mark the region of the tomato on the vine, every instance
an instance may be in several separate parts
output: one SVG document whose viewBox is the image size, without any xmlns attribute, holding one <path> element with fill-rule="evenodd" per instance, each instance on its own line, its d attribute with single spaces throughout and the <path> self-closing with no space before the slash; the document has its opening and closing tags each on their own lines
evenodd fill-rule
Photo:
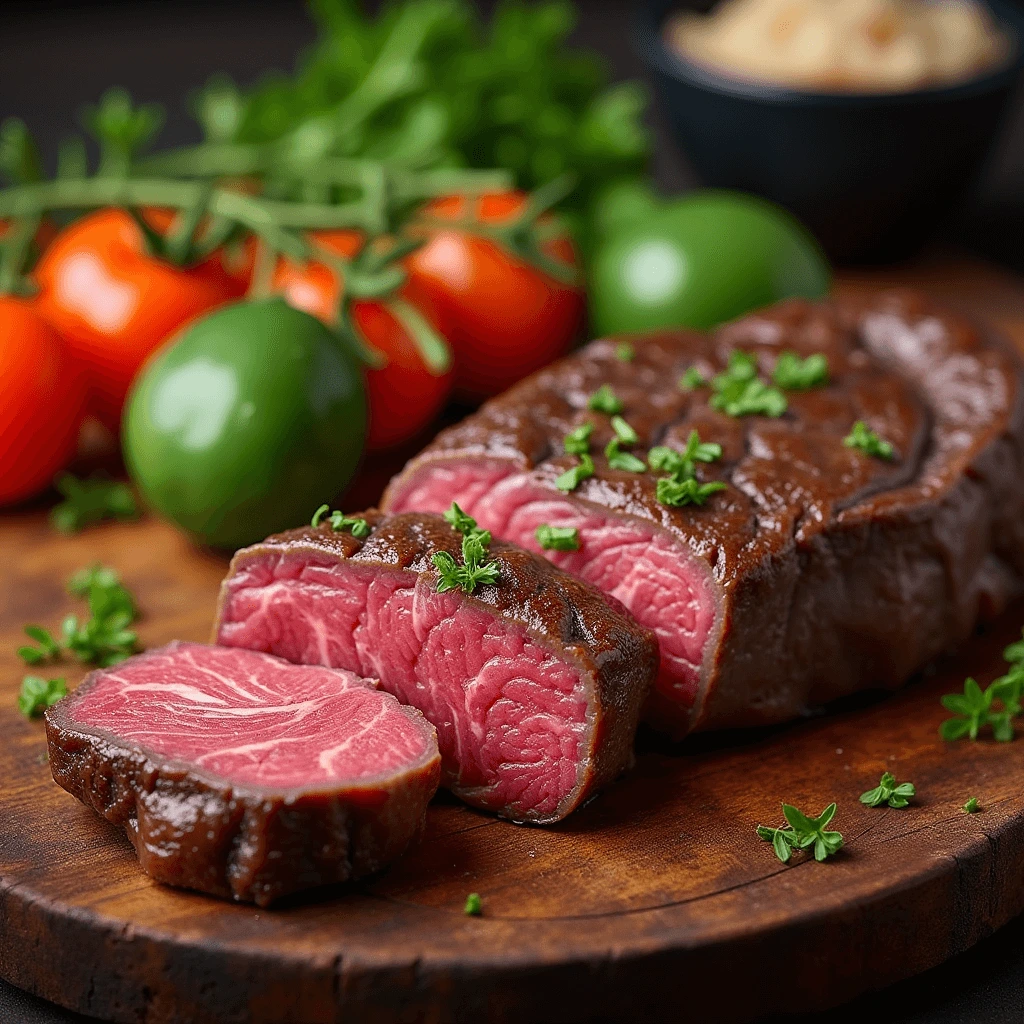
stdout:
<svg viewBox="0 0 1024 1024">
<path fill-rule="evenodd" d="M 0 504 L 15 502 L 29 497 L 47 487 L 75 453 L 80 425 L 84 415 L 86 388 L 84 368 L 68 351 L 62 340 L 31 301 L 11 296 L 0 296 Z"/>
<path fill-rule="evenodd" d="M 246 292 L 247 274 L 230 271 L 221 252 L 214 253 L 194 267 L 177 267 L 148 253 L 143 232 L 126 211 L 106 208 L 86 216 L 65 228 L 45 251 L 33 274 L 40 288 L 37 300 L 40 309 L 91 372 L 92 409 L 110 429 L 117 431 L 126 392 L 143 362 L 163 342 L 194 318 Z M 159 232 L 165 232 L 173 217 L 167 211 L 146 211 L 147 221 Z"/>
<path fill-rule="evenodd" d="M 578 331 L 584 314 L 584 292 L 579 286 L 560 281 L 497 239 L 500 229 L 511 226 L 525 210 L 530 197 L 519 191 L 486 194 L 473 199 L 453 195 L 433 201 L 422 210 L 422 227 L 428 234 L 427 242 L 406 259 L 411 281 L 432 299 L 444 319 L 456 366 L 456 392 L 475 400 L 492 396 L 568 351 Z M 571 271 L 576 267 L 576 253 L 568 235 L 558 231 L 554 221 L 543 216 L 536 225 L 525 225 L 525 230 L 553 231 L 539 244 L 542 253 Z"/>
<path fill-rule="evenodd" d="M 447 337 L 446 327 L 429 297 L 413 281 L 407 281 L 394 296 L 401 304 L 382 300 L 354 300 L 351 305 L 351 319 L 361 338 L 382 360 L 382 365 L 366 370 L 366 386 L 369 409 L 368 450 L 386 449 L 415 437 L 435 419 L 451 393 L 453 376 L 450 359 L 446 368 L 432 367 L 412 331 L 408 318 L 422 315 L 441 337 Z M 272 286 L 289 304 L 333 325 L 337 322 L 344 283 L 336 272 L 320 261 L 302 266 L 283 258 L 275 269 Z M 310 235 L 317 244 L 345 258 L 353 258 L 363 245 L 362 235 L 354 230 L 319 231 Z M 400 318 L 404 311 L 407 319 L 404 324 Z"/>
</svg>

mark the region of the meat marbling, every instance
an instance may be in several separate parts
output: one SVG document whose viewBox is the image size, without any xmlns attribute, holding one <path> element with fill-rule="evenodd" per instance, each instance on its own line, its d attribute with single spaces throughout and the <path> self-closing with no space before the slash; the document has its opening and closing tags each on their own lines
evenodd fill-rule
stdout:
<svg viewBox="0 0 1024 1024">
<path fill-rule="evenodd" d="M 45 712 L 50 764 L 54 779 L 79 799 L 128 832 L 143 868 L 158 881 L 263 905 L 295 891 L 366 875 L 397 858 L 422 831 L 427 804 L 439 785 L 440 761 L 434 730 L 422 715 L 350 672 L 292 664 L 262 653 L 174 642 L 90 675 L 77 691 Z"/>
<path fill-rule="evenodd" d="M 894 687 L 967 636 L 980 616 L 991 616 L 1021 590 L 1024 577 L 1024 410 L 1019 362 L 1007 348 L 912 293 L 893 292 L 816 304 L 792 301 L 734 322 L 711 334 L 665 333 L 635 340 L 633 361 L 619 360 L 615 341 L 603 340 L 529 378 L 439 437 L 392 482 L 382 504 L 390 512 L 445 509 L 453 499 L 497 537 L 539 551 L 534 532 L 540 523 L 578 528 L 581 550 L 543 552 L 549 559 L 619 599 L 661 642 L 661 671 L 646 713 L 652 722 L 678 736 L 694 728 L 752 725 L 785 720 L 813 706 L 866 687 Z M 612 432 L 608 416 L 588 409 L 588 397 L 606 383 L 623 402 L 622 414 L 641 437 L 636 453 L 656 444 L 682 449 L 691 430 L 723 446 L 723 459 L 700 472 L 729 484 L 703 506 L 667 507 L 655 498 L 656 475 L 613 470 L 601 453 Z M 788 392 L 788 410 L 782 418 L 730 417 L 709 407 L 709 388 L 686 391 L 676 384 L 691 365 L 709 380 L 738 348 L 756 354 L 762 376 L 769 376 L 781 351 L 827 354 L 831 379 L 828 387 Z M 596 473 L 567 495 L 553 481 L 578 460 L 561 449 L 564 435 L 585 422 L 593 424 L 592 449 Z M 856 420 L 863 420 L 896 447 L 893 462 L 873 458 L 842 443 Z"/>
<path fill-rule="evenodd" d="M 337 666 L 380 678 L 383 687 L 421 710 L 436 727 L 443 760 L 443 782 L 465 801 L 518 821 L 549 822 L 561 819 L 629 764 L 639 713 L 657 670 L 657 642 L 620 607 L 612 607 L 599 592 L 534 555 L 495 541 L 489 553 L 500 569 L 498 584 L 480 586 L 470 597 L 459 591 L 437 592 L 438 575 L 430 556 L 444 550 L 461 562 L 461 537 L 438 515 L 385 516 L 373 511 L 363 513 L 373 528 L 364 540 L 324 525 L 289 531 L 237 553 L 223 586 L 215 637 L 219 643 L 271 652 L 293 661 Z"/>
</svg>

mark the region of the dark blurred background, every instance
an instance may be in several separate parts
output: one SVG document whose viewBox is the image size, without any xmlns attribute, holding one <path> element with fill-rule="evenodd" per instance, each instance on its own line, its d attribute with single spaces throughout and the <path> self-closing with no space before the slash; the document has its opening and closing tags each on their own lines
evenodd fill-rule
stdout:
<svg viewBox="0 0 1024 1024">
<path fill-rule="evenodd" d="M 200 140 L 199 131 L 184 109 L 182 98 L 217 71 L 225 71 L 241 85 L 249 85 L 272 70 L 290 71 L 297 55 L 314 41 L 314 30 L 301 0 L 253 0 L 243 3 L 180 0 L 74 3 L 40 0 L 17 2 L 0 3 L 0 120 L 12 114 L 22 118 L 37 136 L 49 161 L 54 161 L 59 140 L 78 127 L 74 113 L 82 103 L 94 102 L 111 83 L 125 86 L 137 101 L 159 101 L 168 108 L 162 146 Z M 1019 89 L 995 152 L 969 201 L 939 231 L 939 238 L 1024 271 L 1024 91 Z M 649 77 L 633 43 L 633 24 L 643 5 L 622 0 L 578 0 L 579 20 L 572 41 L 603 53 L 615 79 Z M 676 147 L 656 101 L 648 115 L 657 139 L 653 168 L 657 182 L 670 193 L 699 183 Z M 490 0 L 478 0 L 477 6 L 486 13 L 495 5 Z M 371 10 L 381 5 L 371 2 L 364 5 Z M 1024 10 L 1024 0 L 1012 1 Z"/>
</svg>

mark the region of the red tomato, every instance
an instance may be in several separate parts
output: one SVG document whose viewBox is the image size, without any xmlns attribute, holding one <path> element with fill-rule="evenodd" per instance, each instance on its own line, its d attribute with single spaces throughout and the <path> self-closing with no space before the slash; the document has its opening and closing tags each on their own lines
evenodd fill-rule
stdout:
<svg viewBox="0 0 1024 1024">
<path fill-rule="evenodd" d="M 132 218 L 123 210 L 109 209 L 92 213 L 64 229 L 42 255 L 34 275 L 40 287 L 38 306 L 90 371 L 94 411 L 107 426 L 117 431 L 124 398 L 134 376 L 148 356 L 189 321 L 242 294 L 246 291 L 245 273 L 230 273 L 218 252 L 196 267 L 181 269 L 147 254 L 142 233 Z M 165 210 L 146 213 L 156 230 L 165 230 L 172 218 Z"/>
<path fill-rule="evenodd" d="M 46 488 L 74 455 L 86 400 L 86 379 L 83 367 L 71 356 L 61 338 L 30 301 L 9 296 L 0 296 L 0 505 L 20 501 Z"/>
<path fill-rule="evenodd" d="M 452 368 L 439 374 L 432 371 L 412 337 L 384 303 L 376 301 L 354 301 L 351 308 L 352 319 L 366 343 L 387 361 L 383 367 L 367 370 L 366 380 L 370 419 L 367 446 L 369 450 L 385 449 L 413 438 L 435 419 L 450 395 L 453 379 Z M 333 325 L 337 320 L 342 284 L 332 269 L 315 262 L 303 267 L 283 258 L 275 270 L 272 286 L 291 304 Z M 322 245 L 346 257 L 354 256 L 363 242 L 358 232 L 340 230 L 316 233 L 315 237 Z M 418 310 L 442 336 L 446 335 L 436 311 L 413 283 L 406 283 L 398 295 Z"/>
<path fill-rule="evenodd" d="M 436 304 L 447 326 L 456 366 L 456 390 L 465 397 L 477 399 L 493 396 L 568 351 L 579 329 L 584 311 L 583 289 L 561 283 L 502 247 L 499 243 L 461 227 L 428 228 L 430 240 L 407 259 L 412 282 L 421 286 Z M 473 202 L 457 195 L 436 200 L 422 211 L 433 219 L 452 220 L 470 217 L 482 225 L 499 225 L 513 220 L 528 200 L 523 192 L 485 194 Z M 543 245 L 545 253 L 573 267 L 577 263 L 571 239 L 559 234 Z"/>
</svg>

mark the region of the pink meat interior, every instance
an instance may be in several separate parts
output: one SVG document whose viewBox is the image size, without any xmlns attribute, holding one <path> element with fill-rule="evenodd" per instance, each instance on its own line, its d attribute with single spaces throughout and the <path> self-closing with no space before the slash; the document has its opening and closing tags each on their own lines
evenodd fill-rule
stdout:
<svg viewBox="0 0 1024 1024">
<path fill-rule="evenodd" d="M 543 555 L 552 562 L 618 599 L 640 623 L 657 634 L 662 659 L 656 689 L 671 701 L 689 709 L 696 699 L 706 644 L 716 620 L 716 599 L 707 568 L 666 533 L 637 519 L 605 513 L 538 484 L 529 473 L 509 471 L 509 467 L 467 460 L 423 468 L 391 502 L 389 512 L 446 510 L 453 500 L 496 536 Z M 578 529 L 581 549 L 573 551 L 542 550 L 535 536 L 536 528 L 542 524 Z"/>
<path fill-rule="evenodd" d="M 382 687 L 421 710 L 438 731 L 445 783 L 470 803 L 528 820 L 552 814 L 577 787 L 588 757 L 592 714 L 580 670 L 531 638 L 525 630 L 454 592 L 437 594 L 428 576 L 344 562 L 308 553 L 293 552 L 286 555 L 268 554 L 246 565 L 228 580 L 219 638 L 220 643 L 268 651 L 296 662 L 337 666 L 380 678 Z"/>
<path fill-rule="evenodd" d="M 123 740 L 139 744 L 154 753 L 185 761 L 234 783 L 277 788 L 310 787 L 369 780 L 421 762 L 429 756 L 433 741 L 426 723 L 392 698 L 351 673 L 314 666 L 298 666 L 255 652 L 193 644 L 176 644 L 129 660 L 102 673 L 95 685 L 81 694 L 74 705 L 74 723 L 104 730 Z"/>
</svg>

